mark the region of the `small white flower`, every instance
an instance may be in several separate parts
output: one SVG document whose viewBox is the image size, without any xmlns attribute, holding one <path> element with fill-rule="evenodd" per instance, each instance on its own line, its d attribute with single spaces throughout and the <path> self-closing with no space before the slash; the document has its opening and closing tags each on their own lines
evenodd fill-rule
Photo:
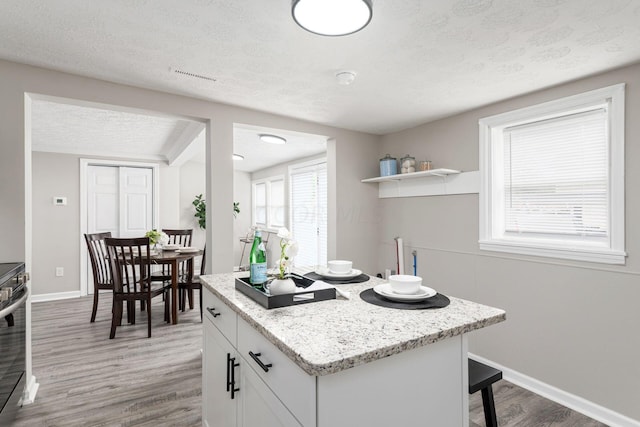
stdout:
<svg viewBox="0 0 640 427">
<path fill-rule="evenodd" d="M 280 227 L 282 228 L 279 228 L 277 236 L 281 238 L 282 239 L 288 239 L 291 237 L 290 233 L 288 229 L 284 227 Z"/>
<path fill-rule="evenodd" d="M 278 260 L 278 266 L 282 268 L 288 268 L 291 264 L 291 260 L 287 259 L 282 259 L 282 258 Z"/>
<path fill-rule="evenodd" d="M 299 248 L 297 241 L 291 240 L 287 245 L 284 252 L 286 256 L 290 259 L 294 257 L 298 254 Z"/>
<path fill-rule="evenodd" d="M 165 232 L 161 232 L 160 234 L 159 241 L 158 241 L 161 245 L 165 245 L 169 243 L 169 237 Z"/>
</svg>

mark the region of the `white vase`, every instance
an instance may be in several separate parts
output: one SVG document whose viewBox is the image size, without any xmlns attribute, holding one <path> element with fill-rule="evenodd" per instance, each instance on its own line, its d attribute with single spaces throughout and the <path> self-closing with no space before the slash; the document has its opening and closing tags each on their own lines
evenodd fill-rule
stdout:
<svg viewBox="0 0 640 427">
<path fill-rule="evenodd" d="M 291 293 L 295 293 L 296 289 L 295 281 L 289 278 L 284 279 L 275 279 L 269 284 L 268 288 L 270 295 L 278 295 Z"/>
</svg>

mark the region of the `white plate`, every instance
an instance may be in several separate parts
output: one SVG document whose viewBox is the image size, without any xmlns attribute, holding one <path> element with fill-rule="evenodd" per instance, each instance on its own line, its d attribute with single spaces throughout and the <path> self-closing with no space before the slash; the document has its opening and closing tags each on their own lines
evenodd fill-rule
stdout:
<svg viewBox="0 0 640 427">
<path fill-rule="evenodd" d="M 184 247 L 179 249 L 175 252 L 182 253 L 193 253 L 198 251 L 200 250 L 196 247 Z"/>
<path fill-rule="evenodd" d="M 390 283 L 385 283 L 374 286 L 373 290 L 378 294 L 386 298 L 394 301 L 405 302 L 412 302 L 421 301 L 435 296 L 437 292 L 429 287 L 421 286 L 419 292 L 415 294 L 399 294 L 394 292 L 391 287 Z"/>
<path fill-rule="evenodd" d="M 363 271 L 356 269 L 352 269 L 351 272 L 345 273 L 335 273 L 331 272 L 328 268 L 324 267 L 318 269 L 315 273 L 321 276 L 331 279 L 349 279 L 361 275 Z"/>
</svg>

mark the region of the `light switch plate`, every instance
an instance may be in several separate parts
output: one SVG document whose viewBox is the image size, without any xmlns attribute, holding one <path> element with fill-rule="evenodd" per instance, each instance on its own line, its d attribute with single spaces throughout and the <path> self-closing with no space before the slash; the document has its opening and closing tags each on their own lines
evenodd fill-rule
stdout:
<svg viewBox="0 0 640 427">
<path fill-rule="evenodd" d="M 59 206 L 67 205 L 67 197 L 57 196 L 56 195 L 53 199 L 53 204 Z"/>
</svg>

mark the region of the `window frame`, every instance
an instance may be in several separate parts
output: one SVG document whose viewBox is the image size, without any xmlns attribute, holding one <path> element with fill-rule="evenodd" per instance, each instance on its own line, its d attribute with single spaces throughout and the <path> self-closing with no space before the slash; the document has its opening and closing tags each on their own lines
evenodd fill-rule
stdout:
<svg viewBox="0 0 640 427">
<path fill-rule="evenodd" d="M 483 250 L 612 264 L 625 264 L 626 258 L 625 248 L 624 185 L 624 148 L 625 84 L 621 83 L 592 91 L 484 118 L 479 120 L 480 164 L 479 225 L 479 249 Z M 505 236 L 504 220 L 500 220 L 501 214 L 497 209 L 501 207 L 498 171 L 504 165 L 497 146 L 502 146 L 502 137 L 506 128 L 563 116 L 569 113 L 588 109 L 603 103 L 608 103 L 609 146 L 608 185 L 608 244 L 604 246 L 595 246 L 561 238 L 548 239 Z"/>
<path fill-rule="evenodd" d="M 273 206 L 271 198 L 271 185 L 275 182 L 282 181 L 283 189 L 283 201 L 284 205 L 282 206 L 283 216 L 287 214 L 287 193 L 285 175 L 277 175 L 269 177 L 251 181 L 252 203 L 252 225 L 265 230 L 265 231 L 276 232 L 279 228 L 284 227 L 288 219 L 284 217 L 282 224 L 275 222 L 273 218 Z M 265 213 L 266 223 L 257 223 L 256 206 L 256 186 L 261 184 L 265 184 L 265 201 L 266 199 Z"/>
</svg>

